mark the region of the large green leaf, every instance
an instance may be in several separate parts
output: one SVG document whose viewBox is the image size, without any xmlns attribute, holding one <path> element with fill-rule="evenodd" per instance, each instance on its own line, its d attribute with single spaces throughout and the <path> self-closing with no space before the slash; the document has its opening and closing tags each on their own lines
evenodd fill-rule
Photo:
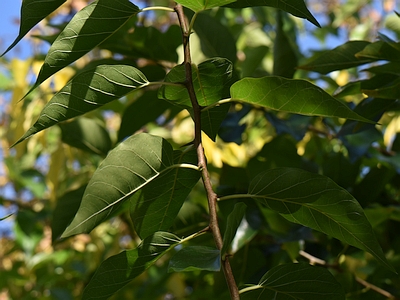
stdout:
<svg viewBox="0 0 400 300">
<path fill-rule="evenodd" d="M 241 295 L 241 299 L 264 299 L 287 300 L 306 300 L 313 299 L 336 300 L 345 300 L 345 295 L 344 290 L 331 273 L 327 269 L 302 263 L 296 264 L 285 264 L 274 267 L 267 272 L 261 279 L 258 284 L 245 288 L 240 291 Z"/>
<path fill-rule="evenodd" d="M 277 8 L 290 13 L 295 16 L 306 19 L 318 27 L 320 27 L 320 24 L 318 22 L 310 12 L 305 4 L 303 0 L 238 0 L 226 6 L 236 8 L 241 8 L 259 6 L 267 6 Z"/>
<path fill-rule="evenodd" d="M 116 292 L 127 284 L 133 279 L 142 273 L 151 266 L 170 249 L 180 242 L 179 237 L 167 232 L 158 232 L 143 240 L 141 244 L 136 249 L 124 251 L 116 255 L 109 258 L 102 263 L 84 290 L 82 298 L 87 300 L 94 299 L 98 300 L 107 299 Z"/>
<path fill-rule="evenodd" d="M 30 31 L 33 27 L 63 4 L 67 0 L 23 0 L 21 8 L 21 15 L 20 19 L 21 21 L 20 26 L 19 33 L 17 37 L 14 41 L 1 56 L 5 55 L 9 51 Z"/>
<path fill-rule="evenodd" d="M 216 102 L 222 98 L 227 92 L 228 84 L 232 76 L 232 64 L 229 60 L 222 58 L 212 58 L 201 63 L 197 66 L 192 64 L 192 76 L 194 87 L 199 105 L 203 106 L 207 106 Z M 191 102 L 187 90 L 183 85 L 179 86 L 163 85 L 159 90 L 159 98 L 169 101 L 177 105 L 181 105 L 186 108 L 191 108 Z M 167 75 L 165 79 L 166 82 L 181 83 L 185 81 L 186 77 L 184 65 L 180 65 L 173 68 Z"/>
<path fill-rule="evenodd" d="M 233 101 L 238 101 L 260 106 L 276 110 L 306 115 L 346 118 L 369 123 L 373 122 L 359 115 L 353 111 L 343 102 L 332 97 L 322 89 L 305 80 L 293 80 L 280 77 L 264 77 L 262 78 L 245 78 L 234 83 L 231 87 L 231 96 Z"/>
<path fill-rule="evenodd" d="M 62 132 L 62 141 L 67 144 L 74 147 L 96 154 L 105 156 L 111 148 L 112 144 L 111 139 L 108 132 L 104 126 L 103 126 L 97 121 L 93 119 L 81 117 L 71 121 L 59 124 Z"/>
<path fill-rule="evenodd" d="M 220 251 L 214 248 L 203 246 L 189 246 L 182 249 L 175 254 L 170 260 L 168 268 L 168 272 L 177 272 L 192 271 L 201 270 L 212 271 L 216 272 L 220 271 L 221 264 L 221 260 Z"/>
<path fill-rule="evenodd" d="M 84 194 L 81 205 L 73 221 L 64 232 L 62 237 L 67 237 L 76 234 L 89 232 L 95 227 L 109 217 L 114 211 L 118 211 L 124 202 L 128 199 L 136 192 L 147 185 L 154 180 L 172 169 L 181 167 L 181 165 L 174 165 L 173 156 L 173 150 L 170 144 L 162 138 L 143 133 L 129 138 L 112 150 L 98 168 L 89 182 Z"/>
<path fill-rule="evenodd" d="M 175 1 L 178 3 L 196 12 L 197 12 L 213 8 L 213 7 L 217 7 L 222 6 L 235 1 L 236 0 L 178 0 L 180 1 Z"/>
<path fill-rule="evenodd" d="M 34 89 L 53 74 L 80 58 L 110 36 L 131 17 L 139 12 L 139 8 L 127 0 L 97 0 L 88 5 L 76 14 L 59 35 L 48 51 L 43 65 L 40 71 L 36 82 L 30 91 Z"/>
<path fill-rule="evenodd" d="M 165 172 L 144 187 L 132 196 L 131 201 L 131 217 L 136 231 L 142 239 L 152 234 L 157 231 L 167 230 L 173 223 L 186 198 L 191 191 L 193 187 L 198 181 L 201 174 L 198 170 L 177 168 Z M 197 165 L 197 155 L 194 148 L 189 151 L 184 152 L 180 151 L 174 151 L 174 164 L 180 164 L 187 163 Z"/>
<path fill-rule="evenodd" d="M 327 177 L 298 169 L 290 168 L 277 168 L 263 172 L 254 178 L 249 187 L 249 195 L 253 198 L 260 201 L 267 207 L 278 212 L 288 220 L 314 229 L 336 238 L 350 245 L 357 247 L 370 253 L 381 263 L 391 270 L 394 270 L 392 266 L 388 264 L 384 254 L 377 240 L 370 224 L 365 216 L 362 208 L 354 197 L 344 189 Z"/>
<path fill-rule="evenodd" d="M 370 42 L 364 41 L 349 41 L 344 44 L 337 47 L 331 50 L 325 51 L 317 56 L 317 57 L 306 64 L 297 68 L 317 72 L 324 74 L 337 70 L 345 69 L 358 66 L 364 64 L 368 63 L 372 61 L 370 58 L 356 57 L 356 54 L 363 50 L 366 46 L 370 45 Z"/>
<path fill-rule="evenodd" d="M 66 84 L 46 105 L 40 114 L 38 119 L 35 123 L 15 144 L 16 144 L 49 127 L 61 122 L 83 114 L 121 97 L 136 89 L 143 87 L 149 84 L 144 74 L 134 67 L 125 65 L 100 65 L 93 69 L 79 74 Z"/>
</svg>

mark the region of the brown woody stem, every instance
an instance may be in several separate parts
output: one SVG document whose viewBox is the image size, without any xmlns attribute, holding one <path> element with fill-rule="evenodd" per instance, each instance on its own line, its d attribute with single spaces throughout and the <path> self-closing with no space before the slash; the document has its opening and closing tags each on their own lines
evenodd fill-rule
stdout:
<svg viewBox="0 0 400 300">
<path fill-rule="evenodd" d="M 201 131 L 201 108 L 198 103 L 194 88 L 192 76 L 192 67 L 189 40 L 191 32 L 189 28 L 181 5 L 177 4 L 175 8 L 182 31 L 184 52 L 184 63 L 186 77 L 184 84 L 188 92 L 192 104 L 195 128 L 195 135 L 194 144 L 197 152 L 198 160 L 198 165 L 201 170 L 202 174 L 203 183 L 207 194 L 210 218 L 209 227 L 214 239 L 215 244 L 220 251 L 222 248 L 223 242 L 218 223 L 217 210 L 217 196 L 212 187 L 211 181 L 202 144 Z M 222 266 L 232 299 L 236 300 L 240 299 L 238 290 L 232 271 L 228 258 L 226 256 L 222 261 Z"/>
</svg>

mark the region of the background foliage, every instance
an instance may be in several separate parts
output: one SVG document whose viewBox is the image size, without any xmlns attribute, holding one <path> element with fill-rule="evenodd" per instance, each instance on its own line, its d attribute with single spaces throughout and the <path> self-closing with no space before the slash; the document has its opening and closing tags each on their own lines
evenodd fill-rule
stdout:
<svg viewBox="0 0 400 300">
<path fill-rule="evenodd" d="M 53 44 L 47 53 L 36 52 L 27 60 L 1 58 L 0 88 L 2 92 L 1 139 L 0 199 L 5 219 L 1 221 L 2 229 L 0 253 L 0 295 L 6 299 L 78 299 L 85 292 L 84 298 L 111 296 L 116 299 L 230 299 L 221 266 L 221 258 L 229 257 L 235 278 L 244 299 L 282 297 L 300 299 L 299 290 L 314 299 L 399 299 L 400 279 L 394 271 L 400 268 L 400 241 L 397 235 L 400 220 L 399 191 L 400 178 L 399 55 L 400 22 L 394 1 L 307 1 L 308 10 L 299 0 L 292 6 L 271 5 L 271 1 L 212 1 L 205 11 L 202 2 L 180 1 L 189 19 L 197 12 L 191 37 L 194 87 L 202 110 L 203 142 L 212 184 L 219 198 L 218 215 L 224 242 L 221 249 L 216 248 L 211 234 L 202 231 L 209 223 L 207 196 L 199 177 L 196 153 L 189 147 L 195 137 L 192 117 L 195 113 L 185 88 L 177 83 L 185 81 L 181 30 L 175 13 L 161 10 L 140 10 L 128 1 L 116 1 L 126 9 L 113 11 L 114 1 L 100 1 L 104 6 L 86 6 L 85 1 L 67 1 L 53 13 L 62 1 L 53 1 L 56 6 L 36 7 L 41 1 L 24 1 L 27 15 L 44 10 L 44 20 L 31 31 L 32 43 Z M 140 7 L 158 6 L 173 7 L 172 2 L 157 0 L 134 3 Z M 36 23 L 21 15 L 21 38 Z M 74 218 L 82 202 L 87 213 Z M 116 18 L 104 23 L 104 12 Z M 121 272 L 108 273 L 116 266 L 123 266 Z M 87 17 L 72 19 L 76 13 Z M 101 287 L 112 279 L 111 287 Z"/>
</svg>

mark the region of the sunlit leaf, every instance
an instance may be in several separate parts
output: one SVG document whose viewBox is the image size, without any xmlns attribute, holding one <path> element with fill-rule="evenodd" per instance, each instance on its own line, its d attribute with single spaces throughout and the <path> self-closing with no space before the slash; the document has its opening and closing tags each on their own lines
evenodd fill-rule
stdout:
<svg viewBox="0 0 400 300">
<path fill-rule="evenodd" d="M 221 263 L 220 251 L 214 248 L 202 246 L 189 246 L 182 249 L 175 254 L 170 260 L 168 268 L 168 272 L 180 272 L 201 270 L 212 271 L 216 272 L 220 271 Z"/>
<path fill-rule="evenodd" d="M 83 298 L 88 300 L 93 299 L 99 300 L 108 298 L 120 289 L 126 285 L 133 279 L 142 273 L 151 266 L 170 249 L 179 243 L 180 239 L 176 236 L 167 232 L 158 232 L 143 240 L 141 244 L 136 249 L 124 251 L 116 255 L 109 258 L 102 263 L 86 287 L 83 293 Z"/>
<path fill-rule="evenodd" d="M 302 300 L 315 299 L 338 300 L 345 300 L 345 295 L 344 290 L 331 273 L 325 268 L 308 265 L 303 263 L 297 264 L 285 264 L 274 267 L 267 272 L 261 279 L 257 285 L 252 285 L 241 290 L 241 299 L 264 299 L 287 300 Z"/>
<path fill-rule="evenodd" d="M 35 84 L 30 91 L 34 89 L 44 81 L 55 73 L 83 56 L 110 36 L 131 17 L 139 12 L 139 8 L 127 0 L 97 0 L 88 5 L 76 14 L 59 35 L 50 48 L 48 52 Z"/>
<path fill-rule="evenodd" d="M 200 172 L 192 169 L 176 168 L 165 172 L 144 187 L 131 198 L 131 216 L 135 229 L 139 236 L 143 239 L 157 231 L 167 230 L 173 223 L 186 198 L 200 178 Z M 197 155 L 194 148 L 190 151 L 174 151 L 174 164 L 190 163 L 197 166 Z"/>
<path fill-rule="evenodd" d="M 180 167 L 180 165 L 174 165 L 173 156 L 173 150 L 170 144 L 162 138 L 143 133 L 129 138 L 112 150 L 98 168 L 89 182 L 84 194 L 81 205 L 73 221 L 64 232 L 62 237 L 67 237 L 76 234 L 89 232 L 95 227 L 108 218 L 114 211 L 118 211 L 122 204 L 136 192 L 150 183 L 157 178 L 170 171 Z"/>
<path fill-rule="evenodd" d="M 145 76 L 137 69 L 133 67 L 125 65 L 100 65 L 93 69 L 79 74 L 57 93 L 53 97 L 46 105 L 43 109 L 38 119 L 35 123 L 14 145 L 47 128 L 61 122 L 83 114 L 98 108 L 105 104 L 121 97 L 136 89 L 141 88 L 149 84 Z"/>
<path fill-rule="evenodd" d="M 21 22 L 18 36 L 14 41 L 1 56 L 5 55 L 9 51 L 30 31 L 33 27 L 63 4 L 67 0 L 23 0 L 21 8 L 21 14 L 20 18 Z"/>
<path fill-rule="evenodd" d="M 330 179 L 324 176 L 307 172 L 299 169 L 289 168 L 276 168 L 264 172 L 255 177 L 250 184 L 249 193 L 252 198 L 260 201 L 267 207 L 278 212 L 288 220 L 314 229 L 336 238 L 347 244 L 357 247 L 370 253 L 381 263 L 391 270 L 394 270 L 392 266 L 388 264 L 384 254 L 377 240 L 370 224 L 364 214 L 363 210 L 357 201 L 353 196 Z"/>
<path fill-rule="evenodd" d="M 332 97 L 322 89 L 305 80 L 293 80 L 280 77 L 264 77 L 262 78 L 245 78 L 234 83 L 231 87 L 231 96 L 233 101 L 238 101 L 281 111 L 306 115 L 346 118 L 369 123 L 373 122 L 361 116 L 354 112 L 343 102 Z"/>
<path fill-rule="evenodd" d="M 272 0 L 238 0 L 226 6 L 236 8 L 241 8 L 259 6 L 267 6 L 277 8 L 290 13 L 295 16 L 306 19 L 318 27 L 322 27 L 310 12 L 305 4 L 303 0 L 278 0 L 280 1 Z"/>
<path fill-rule="evenodd" d="M 242 202 L 238 202 L 240 203 L 235 204 L 233 211 L 229 214 L 227 221 L 227 224 L 225 232 L 223 239 L 223 246 L 221 250 L 222 255 L 224 255 L 228 250 L 236 234 L 238 228 L 240 224 L 241 223 L 246 210 L 246 205 Z"/>
<path fill-rule="evenodd" d="M 222 6 L 235 1 L 236 0 L 180 0 L 175 2 L 179 3 L 183 5 L 183 6 L 188 8 L 196 12 L 213 8 L 213 7 L 217 7 Z"/>
</svg>

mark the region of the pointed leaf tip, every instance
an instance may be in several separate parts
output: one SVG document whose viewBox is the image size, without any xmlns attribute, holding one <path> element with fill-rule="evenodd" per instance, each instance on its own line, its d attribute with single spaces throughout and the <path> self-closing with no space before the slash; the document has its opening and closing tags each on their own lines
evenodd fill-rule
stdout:
<svg viewBox="0 0 400 300">
<path fill-rule="evenodd" d="M 359 115 L 352 110 L 343 102 L 331 96 L 322 89 L 308 81 L 295 79 L 294 80 L 276 76 L 269 76 L 261 78 L 245 78 L 234 83 L 231 87 L 231 94 L 232 100 L 256 105 L 275 110 L 311 116 L 335 117 L 349 119 L 374 124 L 376 123 Z"/>
<path fill-rule="evenodd" d="M 38 119 L 34 124 L 12 147 L 25 140 L 31 136 L 43 130 L 61 122 L 75 117 L 96 109 L 133 91 L 149 84 L 144 74 L 134 67 L 127 65 L 100 65 L 95 68 L 82 73 L 76 76 L 61 89 L 46 105 L 41 112 Z"/>
</svg>

